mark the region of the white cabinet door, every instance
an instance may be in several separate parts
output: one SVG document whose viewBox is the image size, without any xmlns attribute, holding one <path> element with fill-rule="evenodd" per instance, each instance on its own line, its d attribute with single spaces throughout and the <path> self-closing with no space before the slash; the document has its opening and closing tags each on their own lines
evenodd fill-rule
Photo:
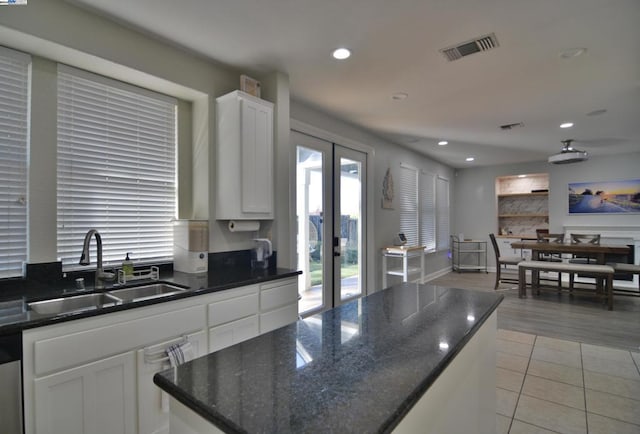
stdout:
<svg viewBox="0 0 640 434">
<path fill-rule="evenodd" d="M 260 315 L 260 333 L 263 334 L 273 330 L 287 325 L 296 321 L 298 317 L 298 304 L 292 304 L 264 313 Z"/>
<path fill-rule="evenodd" d="M 520 251 L 511 247 L 511 243 L 518 240 L 513 239 L 509 238 L 498 238 L 497 243 L 499 247 L 501 256 L 520 256 Z"/>
<path fill-rule="evenodd" d="M 273 213 L 273 155 L 272 108 L 256 101 L 245 99 L 241 99 L 241 147 L 242 151 L 241 166 L 242 175 L 241 208 L 242 213 Z"/>
<path fill-rule="evenodd" d="M 266 283 L 260 285 L 260 333 L 262 334 L 296 321 L 298 318 L 298 277 L 293 278 L 278 280 Z"/>
<path fill-rule="evenodd" d="M 176 337 L 166 341 L 137 351 L 138 418 L 138 434 L 169 434 L 169 418 L 168 395 L 153 383 L 153 376 L 158 372 L 170 368 L 166 350 L 169 346 L 183 341 L 184 337 Z M 203 330 L 197 333 L 189 334 L 186 338 L 191 345 L 193 358 L 199 357 L 206 354 L 206 334 Z"/>
<path fill-rule="evenodd" d="M 257 314 L 252 316 L 227 323 L 219 326 L 213 327 L 209 329 L 209 352 L 214 352 L 230 346 L 237 343 L 253 338 L 259 334 L 259 322 Z"/>
<path fill-rule="evenodd" d="M 39 378 L 34 381 L 36 408 L 35 418 L 36 432 L 40 434 L 123 434 L 136 432 L 135 371 L 135 352 L 128 352 L 122 354 Z"/>
<path fill-rule="evenodd" d="M 273 219 L 273 104 L 240 91 L 235 91 L 217 98 L 217 154 L 216 158 L 217 174 L 215 208 L 216 218 L 220 220 L 239 219 Z"/>
</svg>

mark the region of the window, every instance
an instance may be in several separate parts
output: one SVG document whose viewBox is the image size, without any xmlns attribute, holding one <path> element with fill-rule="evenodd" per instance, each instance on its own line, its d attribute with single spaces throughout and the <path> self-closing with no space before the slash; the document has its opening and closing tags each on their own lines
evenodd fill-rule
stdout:
<svg viewBox="0 0 640 434">
<path fill-rule="evenodd" d="M 0 46 L 0 73 L 2 77 L 0 81 L 0 277 L 13 277 L 22 275 L 22 263 L 26 261 L 27 241 L 27 151 L 29 108 L 29 74 L 30 56 Z"/>
<path fill-rule="evenodd" d="M 400 231 L 405 233 L 409 245 L 424 245 L 426 251 L 449 249 L 449 180 L 425 171 L 419 171 L 415 168 L 405 164 L 401 164 L 399 188 L 400 224 Z"/>
<path fill-rule="evenodd" d="M 419 245 L 419 219 L 418 196 L 418 169 L 402 164 L 401 163 L 400 176 L 398 188 L 399 192 L 400 220 L 400 232 L 404 233 L 407 239 L 407 245 Z"/>
<path fill-rule="evenodd" d="M 437 216 L 436 220 L 437 232 L 437 249 L 439 250 L 448 249 L 450 244 L 449 213 L 450 213 L 449 190 L 449 180 L 438 176 L 436 183 L 436 196 Z"/>
<path fill-rule="evenodd" d="M 128 252 L 132 252 L 132 259 L 139 261 L 171 260 L 173 248 L 172 220 L 176 214 L 176 100 L 172 98 L 82 71 L 60 65 L 58 71 L 58 144 L 57 181 L 58 255 L 66 269 L 78 263 L 84 237 L 88 229 L 95 228 L 100 232 L 103 242 L 103 260 L 107 263 L 120 263 Z M 91 259 L 95 262 L 95 251 Z"/>
<path fill-rule="evenodd" d="M 431 251 L 436 250 L 436 211 L 435 202 L 436 198 L 435 183 L 435 175 L 422 171 L 420 178 L 420 205 L 421 211 L 420 215 L 421 221 L 421 244 L 426 246 L 426 250 Z"/>
</svg>

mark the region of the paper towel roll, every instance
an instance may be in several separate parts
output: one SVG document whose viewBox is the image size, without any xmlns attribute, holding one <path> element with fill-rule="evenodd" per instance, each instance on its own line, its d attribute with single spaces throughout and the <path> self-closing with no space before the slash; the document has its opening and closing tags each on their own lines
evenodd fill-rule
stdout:
<svg viewBox="0 0 640 434">
<path fill-rule="evenodd" d="M 241 232 L 254 231 L 258 231 L 260 227 L 260 221 L 240 221 L 230 220 L 228 226 L 230 232 Z"/>
</svg>

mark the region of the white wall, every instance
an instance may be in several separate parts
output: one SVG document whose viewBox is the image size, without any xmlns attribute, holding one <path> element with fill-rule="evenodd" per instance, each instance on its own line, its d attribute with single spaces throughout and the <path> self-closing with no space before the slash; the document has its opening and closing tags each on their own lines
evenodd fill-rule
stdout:
<svg viewBox="0 0 640 434">
<path fill-rule="evenodd" d="M 457 171 L 454 193 L 455 201 L 455 211 L 453 215 L 453 233 L 463 232 L 468 237 L 488 240 L 488 233 L 497 233 L 497 201 L 495 191 L 495 177 L 530 173 L 549 173 L 549 227 L 551 232 L 562 231 L 565 225 L 603 225 L 640 226 L 640 214 L 616 215 L 568 215 L 568 183 L 578 182 L 635 179 L 640 178 L 640 152 L 627 154 L 592 157 L 586 162 L 564 165 L 553 165 L 543 162 L 462 169 Z M 495 266 L 492 254 L 489 254 L 489 263 Z"/>
<path fill-rule="evenodd" d="M 381 209 L 383 179 L 387 170 L 390 166 L 393 179 L 399 179 L 400 163 L 407 163 L 419 168 L 442 176 L 450 180 L 451 195 L 452 199 L 455 183 L 453 169 L 425 157 L 413 151 L 390 142 L 367 132 L 362 129 L 339 120 L 295 101 L 291 101 L 291 118 L 311 125 L 330 134 L 326 137 L 320 137 L 327 140 L 337 142 L 341 138 L 371 147 L 374 153 L 373 166 L 368 168 L 373 175 L 372 185 L 373 191 L 373 253 L 374 257 L 372 273 L 375 283 L 373 287 L 377 290 L 381 288 L 381 261 L 380 250 L 385 246 L 392 245 L 394 236 L 399 231 L 400 221 L 399 209 L 397 205 L 394 210 Z M 448 250 L 427 255 L 425 274 L 437 273 L 450 268 L 450 261 L 447 256 Z M 348 147 L 350 143 L 340 143 Z M 397 199 L 397 182 L 396 184 L 396 205 Z"/>
<path fill-rule="evenodd" d="M 29 263 L 56 261 L 56 168 L 56 62 L 63 63 L 180 98 L 178 161 L 179 218 L 207 219 L 214 215 L 213 184 L 215 180 L 215 98 L 237 88 L 241 72 L 157 40 L 79 8 L 61 0 L 32 1 L 26 6 L 2 8 L 0 16 L 0 44 L 33 55 L 32 74 L 32 102 L 29 199 Z M 264 97 L 276 104 L 276 173 L 278 185 L 288 185 L 288 171 L 282 168 L 282 153 L 288 152 L 289 119 L 288 114 L 288 76 L 275 73 L 262 78 Z M 210 252 L 252 248 L 251 238 L 256 234 L 236 234 L 227 237 L 226 223 L 210 221 Z M 276 215 L 278 219 L 289 216 L 288 193 L 276 190 Z M 274 247 L 288 246 L 289 236 L 287 226 L 280 227 L 274 239 Z M 289 266 L 289 252 L 284 248 L 281 265 Z M 79 249 L 83 240 L 78 240 Z"/>
<path fill-rule="evenodd" d="M 179 173 L 179 217 L 205 219 L 214 215 L 211 183 L 215 181 L 215 98 L 237 88 L 241 72 L 154 39 L 61 0 L 31 1 L 27 6 L 3 8 L 0 17 L 0 39 L 3 45 L 34 55 L 33 70 L 33 113 L 31 129 L 32 144 L 30 165 L 32 169 L 29 196 L 30 262 L 56 261 L 55 156 L 56 131 L 55 126 L 55 66 L 57 61 L 181 98 L 180 107 L 186 113 L 179 120 L 180 129 L 178 161 Z M 375 152 L 373 168 L 373 207 L 375 267 L 375 281 L 379 282 L 380 248 L 391 243 L 399 227 L 399 211 L 381 210 L 382 180 L 387 168 L 391 166 L 394 177 L 398 177 L 400 162 L 408 163 L 450 179 L 452 191 L 454 186 L 453 171 L 447 167 L 367 133 L 362 130 L 298 104 L 292 104 L 291 116 L 302 121 L 373 148 Z M 290 129 L 289 82 L 285 74 L 275 72 L 258 78 L 263 82 L 263 96 L 276 104 L 275 149 L 275 189 L 276 217 L 273 224 L 266 224 L 260 236 L 271 235 L 278 253 L 279 266 L 295 267 L 295 253 L 291 238 L 290 204 L 293 194 L 290 168 L 291 150 L 288 134 Z M 210 221 L 210 251 L 214 252 L 250 248 L 252 234 L 232 234 L 225 230 L 226 222 Z M 427 273 L 437 272 L 450 266 L 445 251 L 427 257 Z"/>
</svg>

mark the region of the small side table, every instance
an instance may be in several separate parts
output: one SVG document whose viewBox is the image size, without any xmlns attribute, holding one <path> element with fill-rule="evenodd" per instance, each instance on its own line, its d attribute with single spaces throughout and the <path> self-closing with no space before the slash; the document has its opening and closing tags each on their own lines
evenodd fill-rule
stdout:
<svg viewBox="0 0 640 434">
<path fill-rule="evenodd" d="M 459 272 L 464 271 L 483 271 L 487 274 L 487 242 L 483 240 L 461 240 L 456 236 L 451 236 L 452 260 L 452 269 Z M 473 264 L 463 261 L 466 259 L 471 260 L 475 259 Z"/>
<path fill-rule="evenodd" d="M 382 265 L 383 269 L 382 284 L 383 289 L 387 287 L 387 275 L 401 276 L 403 282 L 408 282 L 410 274 L 420 273 L 420 283 L 424 278 L 424 252 L 425 246 L 390 246 L 382 249 Z M 388 258 L 393 258 L 401 260 L 402 264 L 401 268 L 388 268 Z M 410 264 L 410 260 L 419 259 L 419 268 L 413 264 Z"/>
</svg>

